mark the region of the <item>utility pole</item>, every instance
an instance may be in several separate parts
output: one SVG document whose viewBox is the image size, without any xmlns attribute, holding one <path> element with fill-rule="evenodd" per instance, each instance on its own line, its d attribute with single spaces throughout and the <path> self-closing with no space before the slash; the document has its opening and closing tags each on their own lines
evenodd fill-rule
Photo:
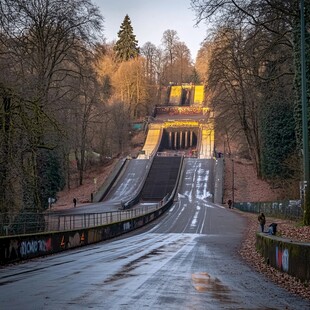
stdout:
<svg viewBox="0 0 310 310">
<path fill-rule="evenodd" d="M 301 22 L 301 91 L 302 113 L 302 117 L 303 139 L 303 157 L 304 177 L 304 181 L 307 182 L 309 181 L 309 156 L 308 133 L 308 117 L 307 112 L 308 114 L 307 93 L 306 69 L 305 52 L 305 31 L 304 8 L 304 0 L 301 0 L 300 4 Z"/>
<path fill-rule="evenodd" d="M 305 54 L 305 15 L 304 0 L 300 0 L 300 10 L 301 30 L 300 34 L 301 38 L 300 46 L 301 50 L 301 92 L 302 114 L 303 150 L 303 162 L 304 190 L 304 224 L 309 225 L 310 221 L 309 212 L 310 201 L 307 202 L 309 195 L 307 195 L 308 189 L 307 189 L 309 181 L 309 155 L 308 132 L 308 115 L 307 92 L 306 67 Z"/>
</svg>

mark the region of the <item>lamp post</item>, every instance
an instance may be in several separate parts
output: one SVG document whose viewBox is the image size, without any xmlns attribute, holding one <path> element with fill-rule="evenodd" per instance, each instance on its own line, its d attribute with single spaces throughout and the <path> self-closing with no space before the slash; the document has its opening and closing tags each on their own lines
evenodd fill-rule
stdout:
<svg viewBox="0 0 310 310">
<path fill-rule="evenodd" d="M 303 151 L 303 159 L 304 185 L 303 183 L 304 191 L 303 203 L 304 211 L 304 215 L 303 220 L 305 225 L 310 225 L 310 201 L 308 201 L 308 197 L 307 193 L 309 189 L 307 188 L 309 181 L 309 156 L 308 133 L 308 115 L 307 92 L 306 67 L 305 54 L 305 15 L 304 0 L 300 0 L 300 9 L 301 31 L 300 35 L 301 37 L 300 47 L 301 51 L 301 93 L 302 113 Z"/>
<path fill-rule="evenodd" d="M 301 30 L 301 92 L 302 114 L 302 128 L 303 136 L 302 134 L 303 140 L 303 158 L 304 186 L 307 186 L 309 179 L 309 156 L 308 133 L 308 114 L 307 116 L 308 111 L 307 96 L 306 73 L 305 50 L 305 31 L 304 8 L 304 0 L 300 0 Z"/>
</svg>

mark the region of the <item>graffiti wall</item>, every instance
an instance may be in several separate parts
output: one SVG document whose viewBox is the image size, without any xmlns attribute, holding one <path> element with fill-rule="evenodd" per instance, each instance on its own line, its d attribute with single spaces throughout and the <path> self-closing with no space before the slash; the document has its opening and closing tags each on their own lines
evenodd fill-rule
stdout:
<svg viewBox="0 0 310 310">
<path fill-rule="evenodd" d="M 289 252 L 286 248 L 283 250 L 277 246 L 276 247 L 276 254 L 275 252 L 276 258 L 276 264 L 278 269 L 284 271 L 284 272 L 288 272 L 289 270 Z"/>
<path fill-rule="evenodd" d="M 0 237 L 0 264 L 2 265 L 10 263 L 59 252 L 70 249 L 106 240 L 133 230 L 146 224 L 157 218 L 170 207 L 172 200 L 171 200 L 160 209 L 148 214 L 129 220 L 119 222 L 109 225 L 99 226 L 87 229 L 60 232 L 33 234 L 35 235 L 26 235 L 14 236 Z"/>
<path fill-rule="evenodd" d="M 290 240 L 274 236 L 272 236 L 262 233 L 258 233 L 256 237 L 256 245 L 257 249 L 265 259 L 266 263 L 277 269 L 296 277 L 303 281 L 310 281 L 310 244 L 304 243 L 293 242 Z"/>
<path fill-rule="evenodd" d="M 48 254 L 53 252 L 52 237 L 39 237 L 30 237 L 24 238 L 20 237 L 16 238 L 3 238 L 0 240 L 1 244 L 0 257 L 0 263 L 9 262 L 13 262 L 22 259 L 34 257 Z"/>
</svg>

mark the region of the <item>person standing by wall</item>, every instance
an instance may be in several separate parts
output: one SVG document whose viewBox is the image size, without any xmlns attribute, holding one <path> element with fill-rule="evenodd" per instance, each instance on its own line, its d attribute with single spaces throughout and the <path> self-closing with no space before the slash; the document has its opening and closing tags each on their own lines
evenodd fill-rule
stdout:
<svg viewBox="0 0 310 310">
<path fill-rule="evenodd" d="M 73 198 L 74 209 L 76 206 L 77 200 L 75 199 L 77 198 Z"/>
<path fill-rule="evenodd" d="M 266 219 L 264 213 L 262 213 L 258 216 L 258 220 L 261 228 L 261 232 L 264 232 L 264 227 L 266 223 Z"/>
</svg>

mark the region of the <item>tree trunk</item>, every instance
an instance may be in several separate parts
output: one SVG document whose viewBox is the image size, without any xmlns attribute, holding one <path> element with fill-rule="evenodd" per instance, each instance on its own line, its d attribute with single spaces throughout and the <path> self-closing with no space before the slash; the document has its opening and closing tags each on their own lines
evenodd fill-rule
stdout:
<svg viewBox="0 0 310 310">
<path fill-rule="evenodd" d="M 0 168 L 0 213 L 6 213 L 8 210 L 6 202 L 6 192 L 7 172 L 7 168 L 9 153 L 9 135 L 10 129 L 11 107 L 11 98 L 7 97 L 3 97 L 3 117 L 0 123 L 0 130 L 4 133 L 3 138 L 2 152 L 2 156 Z"/>
</svg>

